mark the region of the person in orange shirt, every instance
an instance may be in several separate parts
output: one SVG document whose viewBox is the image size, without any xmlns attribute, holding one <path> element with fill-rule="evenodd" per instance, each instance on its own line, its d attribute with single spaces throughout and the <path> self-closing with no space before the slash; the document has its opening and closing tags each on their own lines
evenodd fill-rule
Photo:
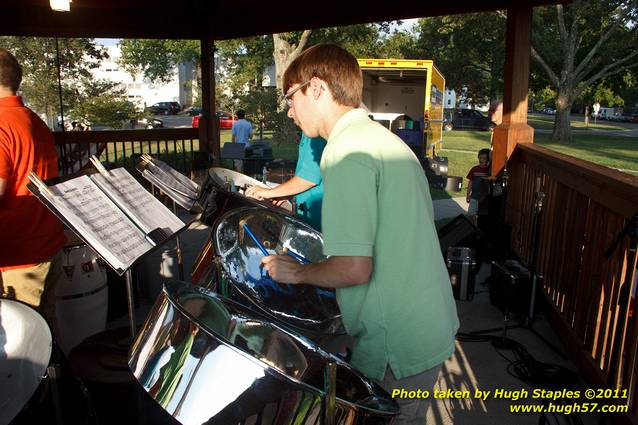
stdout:
<svg viewBox="0 0 638 425">
<path fill-rule="evenodd" d="M 15 96 L 22 79 L 22 69 L 13 55 L 5 49 L 0 49 L 0 288 L 2 297 L 24 302 L 39 310 L 55 333 L 57 329 L 55 310 L 55 284 L 61 272 L 61 250 L 66 242 L 62 224 L 26 187 L 29 181 L 27 176 L 32 171 L 44 180 L 58 176 L 57 155 L 52 134 L 46 124 L 33 112 L 24 105 L 20 96 Z"/>
</svg>

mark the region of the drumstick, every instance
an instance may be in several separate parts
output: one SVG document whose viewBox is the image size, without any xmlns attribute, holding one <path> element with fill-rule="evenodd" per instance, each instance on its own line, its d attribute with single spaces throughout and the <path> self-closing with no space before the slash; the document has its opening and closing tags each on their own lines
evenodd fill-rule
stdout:
<svg viewBox="0 0 638 425">
<path fill-rule="evenodd" d="M 263 246 L 252 232 L 245 222 L 242 222 L 242 227 L 244 230 L 251 238 L 264 255 L 264 256 L 268 256 L 270 255 L 264 246 Z"/>
<path fill-rule="evenodd" d="M 287 248 L 285 253 L 299 262 L 299 263 L 304 264 L 309 264 L 312 262 L 310 261 L 301 255 L 289 250 Z"/>
</svg>

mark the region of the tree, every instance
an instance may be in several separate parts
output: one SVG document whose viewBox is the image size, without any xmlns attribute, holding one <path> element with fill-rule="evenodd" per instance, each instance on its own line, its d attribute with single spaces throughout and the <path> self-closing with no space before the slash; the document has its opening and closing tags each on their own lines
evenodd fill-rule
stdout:
<svg viewBox="0 0 638 425">
<path fill-rule="evenodd" d="M 282 90 L 283 84 L 283 74 L 293 60 L 300 55 L 306 46 L 312 30 L 305 30 L 298 37 L 295 33 L 281 34 L 273 34 L 273 57 L 275 66 L 276 82 L 276 86 L 278 90 Z"/>
<path fill-rule="evenodd" d="M 10 51 L 20 63 L 23 69 L 22 93 L 26 101 L 32 109 L 39 113 L 46 114 L 49 119 L 49 124 L 53 125 L 60 105 L 57 68 L 56 38 L 18 37 L 0 37 L 0 46 Z M 98 67 L 101 60 L 107 57 L 106 51 L 95 44 L 93 39 L 77 38 L 75 39 L 58 39 L 59 51 L 59 62 L 61 70 L 63 98 L 64 107 L 70 109 L 76 106 L 82 90 L 82 81 L 91 80 L 91 69 Z"/>
<path fill-rule="evenodd" d="M 425 18 L 419 20 L 417 25 L 418 37 L 414 53 L 415 57 L 434 60 L 446 79 L 446 86 L 454 89 L 458 93 L 465 89 L 470 103 L 484 104 L 502 95 L 504 56 L 505 58 L 505 20 L 501 14 L 494 12 Z"/>
<path fill-rule="evenodd" d="M 80 122 L 88 124 L 101 124 L 113 128 L 118 129 L 123 127 L 130 122 L 135 122 L 145 116 L 145 112 L 137 109 L 134 104 L 126 99 L 124 90 L 119 83 L 105 80 L 95 80 L 87 78 L 80 81 L 80 85 L 81 89 L 77 90 L 77 100 L 74 107 L 70 111 L 70 115 Z"/>
<path fill-rule="evenodd" d="M 122 39 L 119 43 L 121 54 L 120 63 L 130 74 L 134 75 L 141 72 L 144 77 L 153 82 L 171 82 L 174 72 L 176 64 L 192 62 L 198 67 L 200 63 L 200 42 L 196 40 L 175 40 L 159 39 L 155 40 L 145 39 Z M 198 72 L 197 76 L 201 76 L 201 72 Z"/>
<path fill-rule="evenodd" d="M 603 2 L 596 0 L 577 0 L 567 6 L 559 5 L 537 9 L 534 16 L 533 45 L 531 51 L 532 56 L 542 69 L 557 92 L 556 113 L 552 139 L 560 141 L 567 141 L 571 139 L 570 117 L 572 105 L 592 84 L 603 79 L 623 72 L 627 69 L 638 66 L 638 32 L 636 23 L 638 18 L 638 0 L 610 0 Z"/>
<path fill-rule="evenodd" d="M 407 31 L 393 31 L 392 33 L 382 38 L 382 42 L 378 54 L 380 58 L 414 59 L 417 59 L 421 53 L 418 46 L 417 34 Z"/>
</svg>

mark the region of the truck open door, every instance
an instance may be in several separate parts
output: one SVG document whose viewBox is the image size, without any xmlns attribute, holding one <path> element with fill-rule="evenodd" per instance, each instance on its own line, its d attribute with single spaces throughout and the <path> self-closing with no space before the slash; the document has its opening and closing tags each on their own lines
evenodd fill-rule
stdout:
<svg viewBox="0 0 638 425">
<path fill-rule="evenodd" d="M 431 156 L 440 149 L 443 131 L 443 96 L 445 88 L 445 78 L 430 60 L 392 59 L 358 59 L 363 75 L 363 103 L 375 120 L 381 122 L 408 144 L 420 160 L 425 156 Z"/>
</svg>

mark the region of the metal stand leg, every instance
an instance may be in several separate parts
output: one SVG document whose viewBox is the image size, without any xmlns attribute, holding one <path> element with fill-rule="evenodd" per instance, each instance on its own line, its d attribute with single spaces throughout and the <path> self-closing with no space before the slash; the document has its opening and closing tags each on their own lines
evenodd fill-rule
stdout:
<svg viewBox="0 0 638 425">
<path fill-rule="evenodd" d="M 131 339 L 135 338 L 136 332 L 135 312 L 134 305 L 133 282 L 132 269 L 128 269 L 125 273 L 125 278 L 127 294 L 128 311 Z"/>
<path fill-rule="evenodd" d="M 184 270 L 182 253 L 181 246 L 180 237 L 176 235 L 176 249 L 177 253 L 178 271 L 178 276 L 179 280 L 184 280 Z M 176 216 L 177 216 L 177 212 L 176 205 L 175 201 L 173 201 L 173 211 Z"/>
<path fill-rule="evenodd" d="M 324 387 L 325 395 L 322 401 L 321 420 L 321 425 L 335 425 L 336 405 L 336 375 L 337 367 L 335 362 L 329 362 L 325 365 L 324 372 Z"/>
</svg>

